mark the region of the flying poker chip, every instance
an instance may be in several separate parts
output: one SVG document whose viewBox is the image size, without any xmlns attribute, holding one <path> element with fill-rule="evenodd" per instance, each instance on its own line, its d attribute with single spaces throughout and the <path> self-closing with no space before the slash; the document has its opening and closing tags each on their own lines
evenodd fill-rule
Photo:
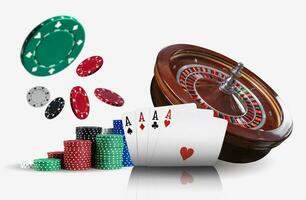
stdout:
<svg viewBox="0 0 306 200">
<path fill-rule="evenodd" d="M 113 106 L 117 106 L 119 107 L 124 105 L 124 100 L 121 96 L 114 92 L 104 88 L 96 88 L 94 92 L 95 96 L 101 101 Z"/>
<path fill-rule="evenodd" d="M 50 93 L 48 89 L 42 86 L 37 86 L 30 89 L 27 94 L 27 100 L 30 105 L 34 107 L 41 107 L 47 104 L 50 98 Z"/>
<path fill-rule="evenodd" d="M 74 87 L 73 87 L 70 94 L 70 101 L 71 107 L 73 112 L 77 118 L 82 120 L 87 118 L 90 110 L 89 99 L 86 92 L 82 87 L 78 86 Z"/>
<path fill-rule="evenodd" d="M 64 107 L 65 103 L 64 99 L 60 97 L 59 97 L 55 99 L 48 105 L 48 106 L 45 111 L 45 117 L 48 119 L 52 119 L 56 117 L 60 114 Z"/>
<path fill-rule="evenodd" d="M 24 42 L 21 52 L 21 59 L 22 63 L 27 71 L 31 74 L 35 76 L 49 76 L 57 73 L 61 71 L 70 65 L 77 57 L 81 51 L 83 47 L 85 40 L 85 33 L 84 29 L 80 23 L 74 18 L 69 16 L 58 16 L 46 20 L 33 29 Z"/>
<path fill-rule="evenodd" d="M 103 64 L 103 60 L 102 57 L 98 56 L 93 56 L 89 58 L 88 58 L 81 63 L 79 65 L 76 70 L 76 73 L 81 77 L 85 77 L 93 74 L 99 70 Z"/>
</svg>

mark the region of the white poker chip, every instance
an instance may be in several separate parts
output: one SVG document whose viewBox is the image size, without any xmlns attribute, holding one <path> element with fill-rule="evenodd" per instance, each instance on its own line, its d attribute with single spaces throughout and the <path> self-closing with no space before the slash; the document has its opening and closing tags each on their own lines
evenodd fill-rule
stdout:
<svg viewBox="0 0 306 200">
<path fill-rule="evenodd" d="M 27 94 L 27 100 L 30 105 L 34 107 L 41 107 L 47 104 L 50 99 L 50 94 L 47 88 L 46 88 L 42 86 L 37 86 L 30 89 Z"/>
<path fill-rule="evenodd" d="M 31 169 L 33 164 L 30 162 L 26 161 L 22 161 L 20 164 L 20 168 L 23 169 Z"/>
<path fill-rule="evenodd" d="M 102 130 L 102 134 L 112 134 L 114 131 L 114 129 L 112 128 L 103 128 Z"/>
</svg>

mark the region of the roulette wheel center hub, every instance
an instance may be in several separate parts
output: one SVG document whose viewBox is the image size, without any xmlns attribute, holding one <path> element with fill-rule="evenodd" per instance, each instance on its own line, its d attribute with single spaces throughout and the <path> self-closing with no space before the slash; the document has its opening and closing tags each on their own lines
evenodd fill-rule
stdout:
<svg viewBox="0 0 306 200">
<path fill-rule="evenodd" d="M 212 80 L 202 78 L 195 82 L 195 89 L 201 98 L 210 106 L 214 109 L 231 116 L 240 116 L 245 114 L 246 110 L 245 105 L 235 93 L 234 88 L 235 90 L 235 80 L 240 77 L 240 72 L 243 68 L 243 63 L 238 63 L 237 67 L 231 71 L 230 75 L 226 79 L 220 83 Z"/>
</svg>

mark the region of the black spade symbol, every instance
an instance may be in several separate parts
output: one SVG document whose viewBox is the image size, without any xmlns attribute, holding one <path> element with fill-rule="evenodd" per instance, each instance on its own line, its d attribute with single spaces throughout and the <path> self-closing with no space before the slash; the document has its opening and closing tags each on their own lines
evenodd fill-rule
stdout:
<svg viewBox="0 0 306 200">
<path fill-rule="evenodd" d="M 157 122 L 155 122 L 152 124 L 152 128 L 154 128 L 154 129 L 158 128 L 158 126 Z"/>
<path fill-rule="evenodd" d="M 132 130 L 131 128 L 128 128 L 127 133 L 131 135 L 133 131 Z"/>
</svg>

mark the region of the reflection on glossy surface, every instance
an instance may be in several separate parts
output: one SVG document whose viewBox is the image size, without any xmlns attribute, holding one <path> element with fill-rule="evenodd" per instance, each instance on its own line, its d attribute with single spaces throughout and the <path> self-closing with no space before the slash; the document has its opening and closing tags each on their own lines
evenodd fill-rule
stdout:
<svg viewBox="0 0 306 200">
<path fill-rule="evenodd" d="M 182 167 L 166 168 L 134 167 L 130 176 L 128 187 L 128 199 L 147 200 L 152 199 L 152 200 L 169 198 L 182 199 L 186 200 L 191 199 L 218 199 L 221 191 L 222 191 L 222 184 L 219 176 L 215 168 L 211 167 Z"/>
</svg>

